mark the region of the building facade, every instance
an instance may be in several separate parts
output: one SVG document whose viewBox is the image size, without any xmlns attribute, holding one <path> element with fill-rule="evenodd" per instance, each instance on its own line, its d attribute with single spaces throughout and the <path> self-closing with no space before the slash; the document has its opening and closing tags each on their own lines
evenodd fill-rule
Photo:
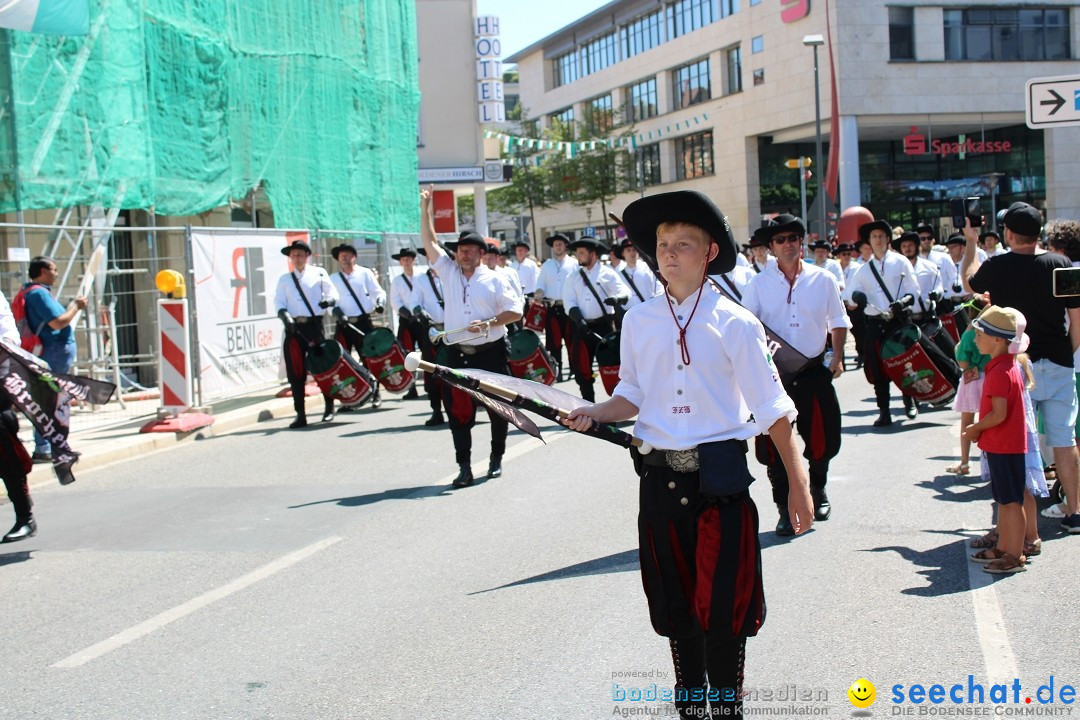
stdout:
<svg viewBox="0 0 1080 720">
<path fill-rule="evenodd" d="M 827 161 L 831 136 L 837 139 L 838 188 L 835 202 L 825 202 L 829 226 L 843 208 L 861 204 L 895 223 L 932 222 L 949 231 L 949 198 L 980 195 L 987 213 L 1021 199 L 1045 209 L 1049 218 L 1080 216 L 1080 127 L 1032 130 L 1025 126 L 1025 84 L 1030 78 L 1074 74 L 1080 33 L 1080 5 L 1059 1 L 945 4 L 914 0 L 616 0 L 506 59 L 519 67 L 521 105 L 545 128 L 609 107 L 621 121 L 633 122 L 636 188 L 619 195 L 613 204 L 619 209 L 643 192 L 694 189 L 708 194 L 726 212 L 738 237 L 747 237 L 765 213 L 800 212 L 800 169 L 789 159 L 816 156 L 815 51 L 808 36 L 820 35 L 827 43 L 817 47 L 822 143 Z M 584 208 L 563 204 L 543 212 L 537 223 L 545 230 L 579 231 L 589 224 Z M 813 164 L 808 185 L 809 219 L 822 217 L 817 188 L 825 169 Z"/>
</svg>

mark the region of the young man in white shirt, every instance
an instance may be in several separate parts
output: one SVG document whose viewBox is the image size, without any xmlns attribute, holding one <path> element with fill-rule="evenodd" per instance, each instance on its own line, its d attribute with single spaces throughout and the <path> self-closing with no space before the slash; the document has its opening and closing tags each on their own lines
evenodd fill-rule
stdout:
<svg viewBox="0 0 1080 720">
<path fill-rule="evenodd" d="M 324 309 L 336 306 L 339 296 L 325 269 L 309 264 L 311 248 L 307 242 L 296 240 L 290 245 L 281 249 L 282 254 L 288 256 L 293 266 L 292 270 L 279 278 L 275 294 L 275 308 L 285 327 L 283 350 L 287 376 L 292 394 L 296 417 L 289 427 L 295 429 L 306 427 L 305 390 L 307 374 L 307 358 L 311 350 L 324 339 L 322 318 Z M 321 420 L 328 422 L 334 418 L 334 402 L 332 397 L 324 392 L 325 410 Z"/>
<path fill-rule="evenodd" d="M 541 267 L 534 295 L 535 301 L 542 301 L 547 307 L 545 334 L 545 347 L 558 364 L 557 379 L 561 383 L 564 378 L 562 348 L 566 344 L 568 357 L 570 352 L 570 322 L 563 305 L 563 289 L 566 280 L 578 267 L 577 261 L 566 253 L 570 238 L 560 232 L 545 239 L 545 243 L 552 249 L 553 257 L 546 259 Z"/>
<path fill-rule="evenodd" d="M 760 322 L 707 281 L 707 275 L 728 272 L 735 264 L 736 247 L 727 220 L 709 199 L 698 192 L 682 191 L 644 197 L 627 207 L 622 217 L 629 235 L 641 252 L 656 259 L 668 291 L 632 309 L 625 317 L 622 336 L 620 381 L 610 401 L 572 411 L 565 425 L 583 431 L 594 422 L 611 423 L 637 418 L 634 433 L 657 449 L 645 455 L 632 451 L 640 482 L 639 544 L 642 576 L 654 631 L 669 638 L 675 670 L 675 704 L 681 718 L 708 717 L 709 708 L 730 718 L 741 714 L 745 638 L 756 634 L 764 619 L 757 512 L 748 489 L 752 479 L 746 465 L 746 440 L 768 430 L 790 478 L 789 512 L 797 533 L 810 529 L 813 513 L 807 478 L 790 427 L 797 414 L 777 375 Z"/>
<path fill-rule="evenodd" d="M 872 251 L 871 257 L 854 275 L 850 292 L 854 300 L 857 292 L 865 295 L 867 302 L 864 308 L 866 319 L 866 331 L 863 344 L 865 371 L 868 379 L 874 387 L 879 416 L 873 423 L 875 427 L 886 427 L 892 424 L 889 402 L 891 381 L 883 368 L 881 352 L 886 336 L 902 324 L 904 317 L 903 303 L 909 295 L 913 301 L 920 291 L 909 261 L 889 249 L 893 230 L 887 221 L 878 220 L 861 225 L 859 229 L 860 239 L 868 243 Z M 917 417 L 918 411 L 912 398 L 904 395 L 905 412 L 910 419 Z"/>
<path fill-rule="evenodd" d="M 622 258 L 622 266 L 618 271 L 626 283 L 630 291 L 629 299 L 626 305 L 627 309 L 634 307 L 663 292 L 662 286 L 655 274 L 645 261 L 640 259 L 640 255 L 628 237 L 618 243 Z"/>
<path fill-rule="evenodd" d="M 809 462 L 810 488 L 817 520 L 827 520 L 832 510 L 826 491 L 829 461 L 838 454 L 841 444 L 841 411 L 832 381 L 844 372 L 843 350 L 850 325 L 835 278 L 827 270 L 802 260 L 802 247 L 805 229 L 800 218 L 780 223 L 773 231 L 769 243 L 770 252 L 777 258 L 777 264 L 754 277 L 744 294 L 743 305 L 768 327 L 811 361 L 795 375 L 781 379 L 799 414 L 796 427 L 805 444 L 804 456 Z M 758 460 L 766 465 L 779 515 L 776 533 L 782 537 L 795 534 L 788 514 L 788 479 L 780 458 L 768 440 L 761 438 L 758 444 Z M 831 338 L 832 356 L 826 363 L 826 337 Z"/>
<path fill-rule="evenodd" d="M 846 283 L 844 273 L 839 261 L 831 257 L 832 249 L 832 245 L 826 240 L 818 239 L 809 245 L 808 248 L 812 254 L 813 260 L 812 264 L 817 267 L 827 271 L 834 277 L 841 291 L 843 291 Z"/>
<path fill-rule="evenodd" d="M 463 233 L 454 245 L 455 256 L 452 260 L 436 241 L 432 203 L 432 189 L 421 190 L 421 235 L 427 256 L 442 281 L 445 303 L 445 324 L 451 330 L 465 328 L 476 337 L 445 346 L 445 365 L 452 368 L 474 368 L 509 375 L 505 326 L 522 318 L 519 295 L 502 276 L 486 267 L 481 259 L 487 248 L 487 242 L 477 233 Z M 475 423 L 476 407 L 472 398 L 443 382 L 443 402 L 448 414 L 459 472 L 452 485 L 457 488 L 473 485 L 474 477 L 471 468 L 472 428 Z M 496 478 L 502 475 L 501 461 L 505 452 L 508 422 L 489 410 L 491 430 L 491 448 L 487 477 Z"/>
<path fill-rule="evenodd" d="M 517 271 L 526 297 L 530 298 L 534 295 L 539 278 L 540 269 L 536 262 L 529 255 L 530 247 L 529 242 L 519 239 L 511 246 L 515 259 L 510 262 L 510 266 Z"/>
<path fill-rule="evenodd" d="M 435 363 L 437 348 L 429 336 L 430 329 L 442 330 L 444 326 L 444 312 L 445 300 L 441 281 L 436 271 L 429 265 L 423 273 L 416 276 L 411 303 L 412 313 L 423 360 Z M 429 373 L 423 373 L 423 384 L 433 415 L 423 424 L 428 427 L 440 426 L 446 423 L 442 408 L 442 391 L 440 383 Z M 426 249 L 420 247 L 417 252 L 426 258 Z"/>
<path fill-rule="evenodd" d="M 403 272 L 392 279 L 390 289 L 390 299 L 392 312 L 396 313 L 398 322 L 397 339 L 406 355 L 420 348 L 416 325 L 412 316 L 412 297 L 418 277 L 415 272 L 415 261 L 418 253 L 411 247 L 406 247 L 391 255 L 391 259 L 398 261 Z M 419 398 L 415 383 L 401 399 L 410 400 Z"/>
<path fill-rule="evenodd" d="M 570 244 L 569 249 L 575 253 L 579 266 L 578 271 L 567 278 L 563 291 L 564 306 L 571 323 L 570 365 L 584 400 L 595 402 L 593 363 L 599 341 L 615 330 L 615 316 L 629 299 L 630 291 L 618 273 L 610 267 L 600 262 L 600 256 L 607 248 L 594 237 L 586 236 Z"/>
</svg>

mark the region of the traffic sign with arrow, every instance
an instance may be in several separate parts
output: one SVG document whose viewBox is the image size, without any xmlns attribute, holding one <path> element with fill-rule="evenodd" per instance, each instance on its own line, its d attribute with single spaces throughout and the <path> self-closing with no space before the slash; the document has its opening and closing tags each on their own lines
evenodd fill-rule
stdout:
<svg viewBox="0 0 1080 720">
<path fill-rule="evenodd" d="M 1057 77 L 1035 78 L 1028 81 L 1026 85 L 1026 125 L 1032 129 L 1043 129 L 1053 127 L 1080 126 L 1080 76 L 1061 76 Z"/>
</svg>

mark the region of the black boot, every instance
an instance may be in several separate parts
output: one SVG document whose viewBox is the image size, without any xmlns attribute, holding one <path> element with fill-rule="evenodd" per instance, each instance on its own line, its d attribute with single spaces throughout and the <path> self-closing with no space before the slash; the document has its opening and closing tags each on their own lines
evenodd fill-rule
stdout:
<svg viewBox="0 0 1080 720">
<path fill-rule="evenodd" d="M 434 427 L 443 425 L 447 422 L 441 410 L 437 409 L 434 410 L 432 416 L 423 424 L 428 427 Z"/>
<path fill-rule="evenodd" d="M 306 415 L 305 413 L 298 413 L 296 417 L 293 422 L 289 424 L 289 429 L 296 429 L 303 428 L 307 426 Z"/>
<path fill-rule="evenodd" d="M 905 395 L 903 399 L 906 417 L 913 420 L 917 418 L 919 413 L 917 402 L 914 398 Z"/>
<path fill-rule="evenodd" d="M 490 458 L 487 476 L 490 479 L 499 478 L 502 474 L 501 462 L 502 456 L 492 455 Z"/>
<path fill-rule="evenodd" d="M 13 528 L 5 535 L 0 542 L 5 543 L 13 542 L 32 537 L 36 534 L 37 526 L 35 521 L 31 516 L 24 519 L 17 519 Z"/>
<path fill-rule="evenodd" d="M 461 488 L 473 485 L 474 481 L 474 477 L 472 473 L 470 464 L 467 463 L 459 465 L 460 471 L 458 476 L 453 480 L 452 485 L 455 488 Z"/>
<path fill-rule="evenodd" d="M 890 412 L 887 407 L 880 410 L 878 419 L 874 421 L 873 426 L 876 427 L 887 427 L 892 425 L 892 421 Z"/>
<path fill-rule="evenodd" d="M 415 383 L 403 397 L 403 400 L 414 400 L 419 398 Z"/>
<path fill-rule="evenodd" d="M 376 409 L 380 407 L 382 403 L 382 399 L 378 389 L 377 383 L 373 392 L 371 403 L 371 408 Z"/>
<path fill-rule="evenodd" d="M 793 536 L 795 532 L 790 520 L 789 514 L 787 508 L 781 505 L 777 505 L 779 515 L 779 519 L 775 529 L 776 535 L 782 537 Z"/>
<path fill-rule="evenodd" d="M 334 400 L 327 398 L 325 405 L 324 413 L 322 417 L 322 422 L 329 422 L 333 420 L 335 416 L 334 404 Z"/>
<path fill-rule="evenodd" d="M 811 486 L 810 490 L 814 505 L 814 516 L 816 521 L 825 521 L 830 517 L 831 511 L 831 504 L 829 500 L 824 487 L 818 488 Z"/>
</svg>

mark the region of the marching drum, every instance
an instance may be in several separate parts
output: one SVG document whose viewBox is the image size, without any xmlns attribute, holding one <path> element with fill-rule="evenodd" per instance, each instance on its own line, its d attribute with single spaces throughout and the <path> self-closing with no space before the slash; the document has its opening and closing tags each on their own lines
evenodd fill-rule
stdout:
<svg viewBox="0 0 1080 720">
<path fill-rule="evenodd" d="M 335 340 L 329 339 L 321 342 L 309 355 L 308 363 L 311 374 L 322 391 L 349 407 L 360 407 L 372 396 L 374 387 L 374 378 L 351 354 L 344 352 L 342 346 Z"/>
<path fill-rule="evenodd" d="M 619 374 L 621 362 L 620 355 L 620 344 L 621 334 L 618 330 L 607 335 L 600 341 L 596 351 L 596 359 L 600 376 L 606 391 L 610 397 L 619 381 Z"/>
<path fill-rule="evenodd" d="M 958 344 L 961 336 L 960 326 L 957 319 L 958 314 L 964 312 L 961 308 L 952 312 L 942 315 L 940 319 L 944 329 L 952 339 L 954 344 Z"/>
<path fill-rule="evenodd" d="M 551 356 L 543 346 L 538 335 L 532 332 L 519 331 L 509 334 L 509 366 L 512 374 L 516 377 L 551 385 L 555 382 L 555 364 Z"/>
<path fill-rule="evenodd" d="M 907 324 L 896 329 L 886 338 L 882 346 L 882 365 L 886 373 L 903 394 L 934 405 L 942 405 L 952 399 L 960 379 L 954 363 L 951 367 L 938 348 L 924 336 L 917 325 Z"/>
<path fill-rule="evenodd" d="M 415 384 L 413 373 L 407 371 L 404 366 L 405 354 L 391 331 L 380 326 L 365 334 L 361 349 L 361 353 L 364 364 L 387 391 L 397 393 L 405 392 Z"/>
<path fill-rule="evenodd" d="M 542 302 L 532 301 L 528 305 L 523 322 L 524 328 L 538 333 L 544 333 L 546 326 L 548 309 Z"/>
</svg>

